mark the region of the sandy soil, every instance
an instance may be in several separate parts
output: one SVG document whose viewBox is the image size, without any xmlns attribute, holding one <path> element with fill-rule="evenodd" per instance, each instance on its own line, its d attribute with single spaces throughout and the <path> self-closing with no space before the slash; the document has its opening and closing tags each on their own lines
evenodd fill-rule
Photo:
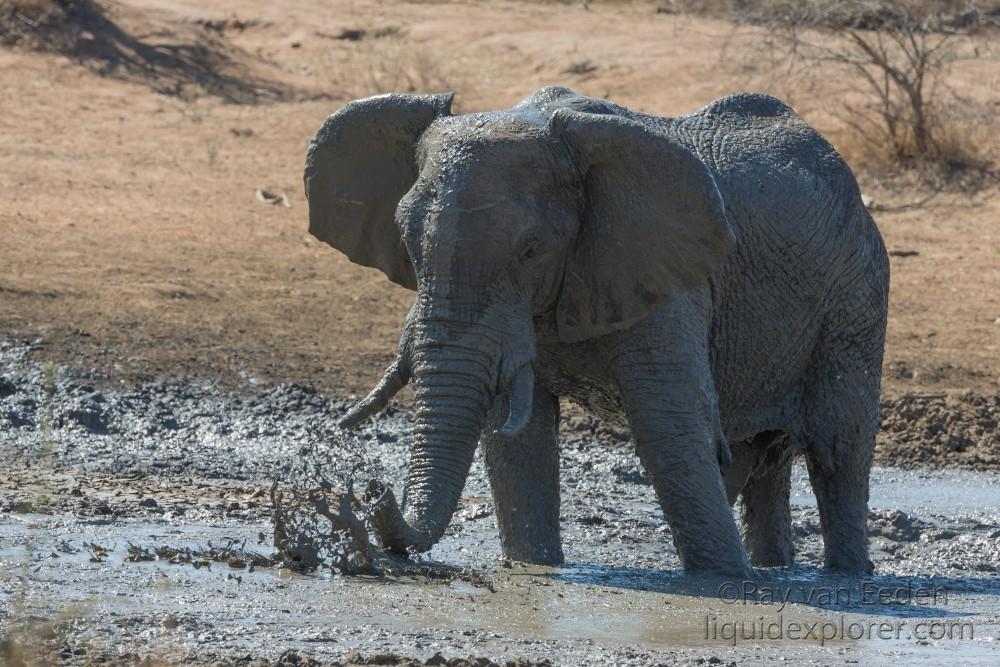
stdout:
<svg viewBox="0 0 1000 667">
<path fill-rule="evenodd" d="M 509 106 L 542 84 L 560 83 L 653 113 L 674 114 L 692 110 L 718 96 L 738 90 L 767 90 L 787 98 L 849 155 L 853 149 L 838 121 L 826 112 L 835 99 L 785 83 L 749 45 L 756 41 L 725 22 L 656 14 L 651 6 L 589 6 L 536 3 L 390 3 L 309 0 L 295 3 L 132 0 L 110 4 L 110 17 L 130 39 L 110 55 L 85 40 L 75 56 L 33 52 L 23 45 L 0 48 L 0 87 L 9 92 L 0 101 L 0 331 L 44 338 L 35 355 L 97 368 L 116 380 L 160 374 L 232 378 L 246 371 L 272 383 L 293 379 L 333 393 L 365 389 L 392 353 L 410 294 L 308 237 L 301 173 L 305 147 L 316 128 L 342 101 L 386 89 L 456 90 L 459 111 Z M 891 210 L 926 198 L 928 191 L 862 179 L 864 187 L 880 204 L 875 216 L 891 250 L 919 253 L 892 258 L 893 281 L 885 385 L 887 395 L 964 390 L 995 394 L 1000 378 L 1000 189 L 990 186 L 976 193 L 941 193 L 920 207 Z M 961 65 L 950 83 L 964 94 L 1000 103 L 1000 66 L 986 59 Z M 188 68 L 167 57 L 200 42 L 207 50 Z M 287 194 L 289 206 L 267 205 L 254 196 L 258 188 Z M 337 39 L 344 30 L 367 30 L 360 40 Z M 240 76 L 252 83 L 232 92 Z M 135 56 L 135 43 L 151 47 Z M 830 92 L 844 84 L 831 78 Z"/>
</svg>

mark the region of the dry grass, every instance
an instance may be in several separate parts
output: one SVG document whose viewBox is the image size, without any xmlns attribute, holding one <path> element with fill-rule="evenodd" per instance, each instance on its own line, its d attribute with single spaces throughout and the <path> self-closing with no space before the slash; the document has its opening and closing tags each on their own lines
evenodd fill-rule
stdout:
<svg viewBox="0 0 1000 667">
<path fill-rule="evenodd" d="M 463 88 L 459 67 L 444 58 L 435 50 L 409 40 L 394 31 L 380 37 L 377 32 L 346 40 L 343 49 L 335 51 L 328 62 L 329 69 L 333 72 L 331 86 L 349 98 L 360 98 L 388 92 L 435 93 L 453 91 Z"/>
<path fill-rule="evenodd" d="M 445 63 L 436 53 L 417 44 L 407 43 L 392 39 L 379 43 L 366 41 L 359 44 L 345 68 L 347 90 L 351 97 L 360 97 L 389 91 L 430 93 L 450 91 L 456 87 L 454 72 L 449 72 Z"/>
</svg>

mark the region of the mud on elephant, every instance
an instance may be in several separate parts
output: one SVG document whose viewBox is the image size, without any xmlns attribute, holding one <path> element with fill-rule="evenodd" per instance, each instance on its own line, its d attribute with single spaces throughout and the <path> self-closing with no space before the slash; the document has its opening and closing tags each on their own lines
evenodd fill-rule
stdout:
<svg viewBox="0 0 1000 667">
<path fill-rule="evenodd" d="M 757 94 L 725 97 L 687 116 L 653 117 L 558 87 L 540 89 L 512 109 L 453 116 L 450 95 L 385 95 L 351 102 L 328 118 L 309 147 L 305 175 L 311 233 L 360 264 L 381 269 L 390 280 L 416 292 L 395 360 L 376 387 L 343 421 L 352 427 L 380 409 L 408 382 L 415 387 L 415 434 L 401 508 L 389 489 L 381 489 L 373 524 L 384 545 L 398 551 L 425 551 L 440 539 L 458 503 L 478 443 L 483 447 L 505 557 L 535 563 L 561 563 L 557 431 L 560 396 L 630 429 L 641 461 L 652 481 L 685 569 L 748 575 L 753 564 L 784 565 L 793 559 L 788 508 L 790 453 L 804 451 L 819 504 L 827 567 L 848 572 L 869 571 L 865 526 L 887 308 L 888 264 L 883 244 L 848 166 L 827 142 L 779 100 Z M 728 501 L 743 495 L 744 536 L 742 540 Z"/>
</svg>

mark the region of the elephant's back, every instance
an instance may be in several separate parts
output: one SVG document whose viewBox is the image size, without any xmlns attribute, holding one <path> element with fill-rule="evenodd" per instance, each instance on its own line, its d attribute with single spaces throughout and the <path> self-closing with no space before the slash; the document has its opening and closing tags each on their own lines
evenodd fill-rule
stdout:
<svg viewBox="0 0 1000 667">
<path fill-rule="evenodd" d="M 776 193 L 789 200 L 801 204 L 803 199 L 829 199 L 849 205 L 860 198 L 855 179 L 848 165 L 830 143 L 791 108 L 774 97 L 758 94 L 739 94 L 721 98 L 693 113 L 663 121 L 671 134 L 693 149 L 700 159 L 714 171 L 726 196 L 752 198 L 760 193 L 773 200 Z"/>
<path fill-rule="evenodd" d="M 857 183 L 848 165 L 824 137 L 779 100 L 763 95 L 737 95 L 718 100 L 695 113 L 665 121 L 678 138 L 689 145 L 715 173 L 736 241 L 723 267 L 711 278 L 715 311 L 711 339 L 722 413 L 734 418 L 729 427 L 741 432 L 740 415 L 765 414 L 779 415 L 794 408 L 797 393 L 818 352 L 831 340 L 857 335 L 846 327 L 859 326 L 874 330 L 884 323 L 888 285 L 888 263 L 880 234 L 862 202 Z"/>
<path fill-rule="evenodd" d="M 885 254 L 877 228 L 865 208 L 852 170 L 827 140 L 789 107 L 774 97 L 756 94 L 741 94 L 722 98 L 694 113 L 665 121 L 675 136 L 688 145 L 713 172 L 717 180 L 736 239 L 733 259 L 756 264 L 766 261 L 779 276 L 792 283 L 798 275 L 809 287 L 829 292 L 829 286 L 840 283 L 845 269 L 881 268 Z"/>
</svg>

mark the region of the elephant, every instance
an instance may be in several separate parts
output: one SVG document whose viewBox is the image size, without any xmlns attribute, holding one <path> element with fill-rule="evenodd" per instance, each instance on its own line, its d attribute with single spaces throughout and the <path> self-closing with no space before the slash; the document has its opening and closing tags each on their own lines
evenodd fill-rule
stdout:
<svg viewBox="0 0 1000 667">
<path fill-rule="evenodd" d="M 544 87 L 508 110 L 453 115 L 451 94 L 387 94 L 349 102 L 325 121 L 308 148 L 304 178 L 311 235 L 415 293 L 395 358 L 373 390 L 347 413 L 340 425 L 351 428 L 380 411 L 406 383 L 414 386 L 414 430 L 402 504 L 387 485 L 371 485 L 372 528 L 384 548 L 399 553 L 427 551 L 441 538 L 455 511 L 478 446 L 491 484 L 503 558 L 534 564 L 561 564 L 558 431 L 561 397 L 630 432 L 640 461 L 648 473 L 685 571 L 753 577 L 753 567 L 792 563 L 789 488 L 792 455 L 803 451 L 820 514 L 825 568 L 848 573 L 871 572 L 866 533 L 869 475 L 880 417 L 879 394 L 887 312 L 888 262 L 882 238 L 864 205 L 852 170 L 825 139 L 779 99 L 760 94 L 735 94 L 677 118 L 649 115 L 560 87 Z M 742 535 L 730 505 L 742 496 Z"/>
</svg>

